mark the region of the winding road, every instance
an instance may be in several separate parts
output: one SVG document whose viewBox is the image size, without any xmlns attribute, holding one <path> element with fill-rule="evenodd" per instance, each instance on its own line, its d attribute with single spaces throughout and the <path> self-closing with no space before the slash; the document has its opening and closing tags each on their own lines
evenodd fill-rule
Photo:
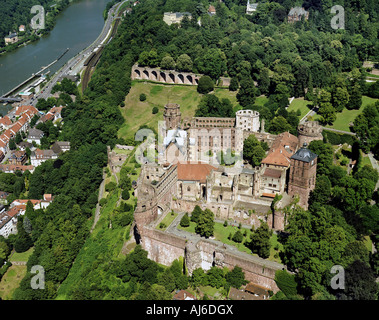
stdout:
<svg viewBox="0 0 379 320">
<path fill-rule="evenodd" d="M 112 29 L 113 22 L 117 18 L 117 14 L 120 8 L 127 0 L 118 3 L 111 8 L 108 13 L 108 17 L 106 21 L 102 31 L 98 38 L 88 47 L 74 57 L 70 60 L 58 71 L 54 74 L 44 88 L 35 97 L 35 98 L 27 103 L 25 104 L 36 106 L 38 99 L 46 99 L 51 96 L 51 90 L 63 76 L 69 75 L 71 70 L 75 69 L 79 65 L 84 63 L 84 62 L 93 51 L 97 47 L 104 44 L 110 33 Z"/>
</svg>

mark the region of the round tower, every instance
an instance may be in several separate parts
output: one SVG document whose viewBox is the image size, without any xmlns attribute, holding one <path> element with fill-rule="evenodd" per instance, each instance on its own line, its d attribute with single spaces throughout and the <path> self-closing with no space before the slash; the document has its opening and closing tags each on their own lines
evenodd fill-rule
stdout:
<svg viewBox="0 0 379 320">
<path fill-rule="evenodd" d="M 316 121 L 308 121 L 298 126 L 299 142 L 299 146 L 303 146 L 305 142 L 308 146 L 309 145 L 311 141 L 318 140 L 323 140 L 322 131 L 323 130 L 321 125 Z"/>
</svg>

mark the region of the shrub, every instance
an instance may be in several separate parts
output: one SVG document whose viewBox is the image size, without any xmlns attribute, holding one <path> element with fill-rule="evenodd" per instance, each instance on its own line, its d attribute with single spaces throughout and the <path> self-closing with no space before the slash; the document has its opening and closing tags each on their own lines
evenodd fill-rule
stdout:
<svg viewBox="0 0 379 320">
<path fill-rule="evenodd" d="M 187 227 L 191 224 L 190 223 L 189 217 L 187 212 L 182 218 L 180 222 L 180 226 L 183 227 Z"/>
<path fill-rule="evenodd" d="M 146 94 L 143 93 L 139 95 L 141 96 L 139 97 L 140 101 L 145 101 L 147 98 Z"/>
<path fill-rule="evenodd" d="M 107 202 L 107 199 L 106 198 L 102 198 L 99 203 L 101 207 L 105 206 Z"/>
<path fill-rule="evenodd" d="M 197 91 L 202 94 L 206 94 L 214 90 L 214 84 L 212 79 L 208 76 L 203 76 L 199 78 L 198 84 Z"/>
<path fill-rule="evenodd" d="M 152 114 L 157 114 L 159 110 L 158 107 L 154 106 L 152 110 Z"/>
<path fill-rule="evenodd" d="M 113 191 L 116 187 L 116 183 L 114 182 L 110 182 L 106 184 L 105 187 L 105 191 L 109 192 Z"/>
<path fill-rule="evenodd" d="M 122 195 L 121 195 L 123 200 L 128 200 L 130 198 L 130 194 L 128 189 L 126 189 L 122 191 Z"/>
</svg>

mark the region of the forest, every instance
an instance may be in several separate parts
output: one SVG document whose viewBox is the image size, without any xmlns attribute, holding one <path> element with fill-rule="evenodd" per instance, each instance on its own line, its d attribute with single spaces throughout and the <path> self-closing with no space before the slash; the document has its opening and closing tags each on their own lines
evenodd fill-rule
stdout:
<svg viewBox="0 0 379 320">
<path fill-rule="evenodd" d="M 335 1 L 346 8 L 346 30 L 334 30 L 330 28 L 330 0 L 305 0 L 303 4 L 310 12 L 310 20 L 289 24 L 286 20 L 288 10 L 299 1 L 261 1 L 255 15 L 245 15 L 246 0 L 228 0 L 214 3 L 218 14 L 212 18 L 206 13 L 210 2 L 195 0 L 144 0 L 126 16 L 115 37 L 107 46 L 86 90 L 63 110 L 64 126 L 56 139 L 70 141 L 72 149 L 54 161 L 47 161 L 30 174 L 16 178 L 9 182 L 13 187 L 24 191 L 22 183 L 27 178 L 28 198 L 41 198 L 45 192 L 55 195 L 55 201 L 43 212 L 28 209 L 26 216 L 30 223 L 20 224 L 20 233 L 6 242 L 9 249 L 16 245 L 21 251 L 34 245 L 34 250 L 28 262 L 28 272 L 13 296 L 17 299 L 55 299 L 59 288 L 68 276 L 76 258 L 89 236 L 89 221 L 96 205 L 99 187 L 107 160 L 106 147 L 125 142 L 116 135 L 124 120 L 119 109 L 131 87 L 130 72 L 134 63 L 193 71 L 209 76 L 216 83 L 220 76 L 231 77 L 240 107 L 258 110 L 268 123 L 268 128 L 276 134 L 288 130 L 296 134 L 294 116 L 285 109 L 289 97 L 305 97 L 319 107 L 326 123 L 345 108 L 357 108 L 362 94 L 375 95 L 375 86 L 366 84 L 362 65 L 365 60 L 379 61 L 379 4 L 376 0 L 356 1 Z M 278 273 L 276 281 L 281 290 L 274 299 L 377 299 L 378 289 L 374 279 L 379 275 L 379 254 L 371 254 L 366 245 L 367 239 L 377 244 L 379 207 L 372 200 L 378 201 L 378 193 L 373 191 L 379 175 L 366 166 L 357 167 L 350 175 L 333 164 L 331 143 L 311 143 L 310 149 L 319 155 L 316 188 L 311 196 L 308 211 L 297 208 L 288 211 L 288 225 L 280 240 L 284 247 L 281 257 L 293 274 Z M 168 299 L 168 291 L 203 282 L 227 289 L 231 286 L 239 287 L 244 281 L 238 269 L 231 276 L 224 270 L 198 271 L 190 278 L 183 271 L 181 262 L 176 262 L 166 270 L 147 259 L 144 251 L 138 247 L 123 259 L 107 260 L 111 249 L 105 241 L 94 257 L 88 257 L 96 268 L 90 267 L 68 292 L 68 299 L 128 298 L 133 299 Z M 361 136 L 368 135 L 358 147 L 376 151 L 379 140 L 377 131 L 378 105 L 368 107 L 354 123 L 354 130 Z M 228 101 L 219 101 L 206 94 L 197 111 L 200 116 L 222 112 L 217 116 L 230 116 L 232 111 Z M 349 285 L 346 290 L 334 291 L 330 288 L 330 267 L 337 264 L 345 268 Z M 48 284 L 44 290 L 31 290 L 29 286 L 32 265 L 44 265 Z M 163 12 L 189 11 L 193 20 L 184 19 L 180 25 L 169 26 L 163 22 Z M 262 94 L 267 95 L 269 102 L 263 106 L 255 105 L 255 99 Z M 11 178 L 0 175 L 0 182 Z M 261 144 L 258 149 L 261 153 L 266 147 Z M 257 147 L 256 141 L 251 141 L 252 147 Z M 201 26 L 196 22 L 201 18 Z"/>
</svg>

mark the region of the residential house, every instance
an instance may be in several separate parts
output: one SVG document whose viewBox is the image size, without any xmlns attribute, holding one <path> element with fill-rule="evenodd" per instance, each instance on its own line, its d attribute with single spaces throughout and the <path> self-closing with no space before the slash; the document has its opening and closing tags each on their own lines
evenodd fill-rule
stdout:
<svg viewBox="0 0 379 320">
<path fill-rule="evenodd" d="M 303 16 L 305 20 L 308 20 L 309 16 L 309 12 L 304 9 L 305 8 L 299 7 L 292 7 L 288 15 L 288 21 L 289 23 L 293 23 L 301 20 Z"/>
<path fill-rule="evenodd" d="M 4 211 L 4 210 L 0 212 L 0 236 L 2 236 L 7 239 L 10 234 L 16 234 L 17 232 L 17 216 L 22 213 L 20 212 L 25 212 L 26 207 L 22 205 L 23 206 L 16 206 L 12 208 L 7 211 Z"/>
<path fill-rule="evenodd" d="M 19 39 L 17 33 L 14 33 L 10 32 L 9 35 L 4 38 L 5 44 L 7 45 L 15 43 L 19 41 Z"/>
<path fill-rule="evenodd" d="M 14 173 L 18 171 L 22 172 L 23 173 L 28 170 L 28 172 L 29 170 L 32 174 L 34 170 L 34 166 L 32 165 L 23 165 L 5 164 L 0 164 L 0 171 L 6 173 Z"/>
<path fill-rule="evenodd" d="M 9 164 L 18 165 L 24 165 L 24 164 L 27 160 L 27 156 L 25 151 L 17 150 L 11 152 L 11 156 L 9 158 Z"/>
<path fill-rule="evenodd" d="M 166 24 L 170 25 L 176 23 L 180 24 L 184 17 L 187 16 L 190 20 L 192 17 L 191 13 L 187 12 L 165 12 L 164 15 L 163 20 Z"/>
<path fill-rule="evenodd" d="M 246 8 L 246 14 L 251 15 L 257 10 L 258 3 L 250 3 L 250 0 L 248 0 Z"/>
<path fill-rule="evenodd" d="M 32 203 L 35 210 L 40 209 L 45 209 L 53 200 L 52 194 L 45 194 L 43 200 L 27 199 L 17 199 L 12 202 L 8 210 L 0 209 L 0 234 L 6 238 L 11 234 L 17 234 L 17 220 L 18 216 L 25 214 L 27 204 L 29 201 Z"/>
<path fill-rule="evenodd" d="M 57 141 L 51 146 L 51 150 L 55 151 L 53 152 L 59 155 L 60 154 L 70 150 L 70 142 L 66 141 Z"/>
<path fill-rule="evenodd" d="M 54 107 L 50 109 L 47 113 L 40 118 L 37 122 L 38 123 L 50 121 L 50 120 L 54 122 L 55 121 L 62 118 L 61 113 L 63 108 L 64 108 L 63 106 L 57 107 L 54 106 Z"/>
<path fill-rule="evenodd" d="M 27 142 L 32 143 L 34 142 L 39 145 L 41 144 L 41 140 L 44 135 L 43 131 L 38 129 L 32 128 L 31 130 L 30 128 L 27 138 Z"/>
<path fill-rule="evenodd" d="M 210 5 L 208 10 L 208 14 L 211 16 L 217 15 L 216 14 L 216 10 L 214 6 L 212 5 Z"/>
<path fill-rule="evenodd" d="M 178 300 L 182 301 L 187 300 L 196 300 L 196 297 L 192 294 L 189 292 L 185 290 L 181 290 L 177 292 L 176 292 L 174 296 L 173 295 L 173 300 Z"/>
<path fill-rule="evenodd" d="M 27 148 L 31 149 L 34 146 L 30 143 L 25 141 L 23 141 L 19 143 L 18 146 L 20 150 L 25 151 L 26 151 Z"/>
<path fill-rule="evenodd" d="M 10 118 L 7 115 L 3 117 L 0 120 L 0 130 L 5 130 L 9 128 L 13 123 Z"/>
<path fill-rule="evenodd" d="M 31 166 L 32 164 L 35 168 L 36 167 L 40 165 L 47 160 L 56 159 L 58 158 L 58 155 L 52 150 L 51 149 L 47 150 L 42 150 L 37 148 L 36 150 L 32 151 L 31 156 Z"/>
</svg>

